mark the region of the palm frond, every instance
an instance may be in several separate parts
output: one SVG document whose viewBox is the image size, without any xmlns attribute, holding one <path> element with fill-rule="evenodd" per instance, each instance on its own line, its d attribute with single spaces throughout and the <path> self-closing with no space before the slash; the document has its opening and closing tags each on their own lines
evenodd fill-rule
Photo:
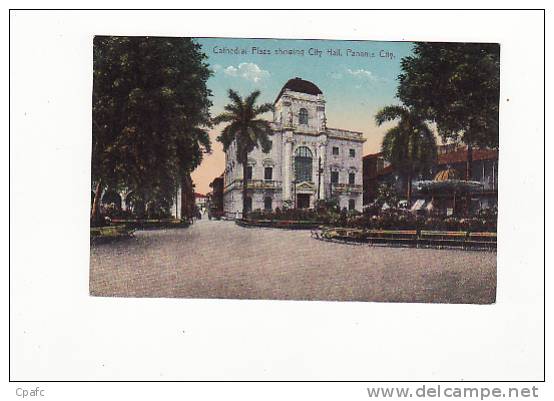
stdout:
<svg viewBox="0 0 554 401">
<path fill-rule="evenodd" d="M 232 102 L 236 105 L 240 107 L 243 105 L 243 100 L 241 96 L 235 91 L 233 89 L 229 89 L 228 91 L 228 95 Z"/>
<path fill-rule="evenodd" d="M 402 106 L 390 105 L 392 106 L 387 106 L 381 109 L 375 116 L 376 125 L 380 126 L 387 121 L 391 121 L 399 118 L 402 119 L 408 116 L 409 111 L 406 107 Z"/>
<path fill-rule="evenodd" d="M 266 103 L 264 104 L 263 104 L 254 108 L 254 115 L 256 116 L 270 112 L 274 111 L 274 105 L 270 103 Z"/>
<path fill-rule="evenodd" d="M 385 160 L 391 163 L 394 163 L 393 159 L 395 159 L 395 154 L 397 151 L 397 147 L 398 139 L 401 134 L 401 131 L 399 127 L 393 127 L 388 130 L 385 135 L 382 142 L 381 147 L 381 151 Z"/>
<path fill-rule="evenodd" d="M 241 107 L 238 105 L 234 103 L 228 103 L 228 104 L 224 106 L 224 110 L 231 114 L 238 115 L 242 114 L 241 113 Z"/>
<path fill-rule="evenodd" d="M 255 110 L 254 105 L 257 99 L 260 95 L 262 93 L 258 90 L 254 90 L 244 101 L 245 109 Z"/>
<path fill-rule="evenodd" d="M 215 125 L 217 125 L 223 122 L 231 122 L 235 120 L 236 118 L 237 117 L 233 114 L 228 112 L 223 112 L 225 113 L 222 113 L 212 119 L 212 123 Z"/>
<path fill-rule="evenodd" d="M 218 141 L 222 143 L 224 151 L 227 151 L 233 141 L 236 139 L 237 133 L 239 130 L 239 125 L 237 122 L 233 122 L 224 128 L 222 132 L 217 138 Z"/>
</svg>

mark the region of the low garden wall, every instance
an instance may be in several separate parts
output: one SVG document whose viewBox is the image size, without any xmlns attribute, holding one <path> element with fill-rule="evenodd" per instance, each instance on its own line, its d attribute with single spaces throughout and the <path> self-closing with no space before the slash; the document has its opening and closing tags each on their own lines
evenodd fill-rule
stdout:
<svg viewBox="0 0 554 401">
<path fill-rule="evenodd" d="M 90 237 L 91 243 L 101 243 L 110 242 L 123 239 L 131 238 L 136 230 L 144 230 L 166 228 L 184 228 L 190 225 L 189 221 L 184 221 L 173 219 L 111 219 L 108 225 L 99 226 L 90 228 Z"/>
<path fill-rule="evenodd" d="M 295 230 L 304 229 L 313 229 L 318 228 L 321 224 L 321 222 L 312 221 L 292 220 L 275 220 L 253 219 L 238 219 L 234 221 L 238 225 L 242 227 L 261 227 L 270 228 L 291 229 Z"/>
<path fill-rule="evenodd" d="M 448 248 L 479 249 L 496 250 L 497 242 L 497 234 L 493 232 L 448 231 L 420 230 L 397 230 L 365 229 L 330 227 L 324 227 L 319 231 L 313 231 L 312 236 L 318 239 L 340 242 L 353 243 L 365 243 L 373 245 L 389 245 L 418 247 Z"/>
<path fill-rule="evenodd" d="M 144 230 L 148 229 L 167 228 L 180 228 L 187 227 L 191 224 L 186 220 L 170 219 L 113 219 L 110 221 L 110 225 L 123 225 L 130 228 Z"/>
</svg>

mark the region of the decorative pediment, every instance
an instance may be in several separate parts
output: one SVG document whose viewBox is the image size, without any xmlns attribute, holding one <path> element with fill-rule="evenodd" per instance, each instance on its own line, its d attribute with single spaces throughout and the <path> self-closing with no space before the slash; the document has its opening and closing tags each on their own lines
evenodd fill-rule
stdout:
<svg viewBox="0 0 554 401">
<path fill-rule="evenodd" d="M 305 182 L 301 182 L 296 185 L 296 191 L 314 191 L 315 189 L 315 184 L 311 182 L 303 181 Z"/>
<path fill-rule="evenodd" d="M 256 164 L 256 160 L 252 158 L 248 158 L 248 161 L 247 162 L 249 166 L 255 166 Z"/>
<path fill-rule="evenodd" d="M 275 166 L 275 162 L 271 159 L 269 158 L 267 158 L 263 160 L 262 164 L 266 167 L 271 167 Z"/>
</svg>

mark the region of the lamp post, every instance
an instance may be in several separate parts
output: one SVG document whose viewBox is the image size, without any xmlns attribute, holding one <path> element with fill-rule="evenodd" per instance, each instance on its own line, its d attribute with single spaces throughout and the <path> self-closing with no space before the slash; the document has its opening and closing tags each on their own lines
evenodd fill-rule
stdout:
<svg viewBox="0 0 554 401">
<path fill-rule="evenodd" d="M 293 199 L 294 209 L 297 209 L 297 199 L 296 190 L 297 190 L 296 186 L 297 182 L 296 178 L 292 181 L 293 187 Z"/>
</svg>

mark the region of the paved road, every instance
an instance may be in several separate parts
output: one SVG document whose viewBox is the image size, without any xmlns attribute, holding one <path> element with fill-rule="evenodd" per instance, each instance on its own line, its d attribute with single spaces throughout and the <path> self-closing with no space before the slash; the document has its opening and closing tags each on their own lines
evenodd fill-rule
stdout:
<svg viewBox="0 0 554 401">
<path fill-rule="evenodd" d="M 90 291 L 92 295 L 107 296 L 264 299 L 421 302 L 472 303 L 491 303 L 495 301 L 496 283 L 496 253 L 468 251 L 394 248 L 346 245 L 320 241 L 310 238 L 310 231 L 293 231 L 274 229 L 240 228 L 232 222 L 218 221 L 200 221 L 187 229 L 173 229 L 136 232 L 136 238 L 116 243 L 91 246 Z"/>
</svg>

